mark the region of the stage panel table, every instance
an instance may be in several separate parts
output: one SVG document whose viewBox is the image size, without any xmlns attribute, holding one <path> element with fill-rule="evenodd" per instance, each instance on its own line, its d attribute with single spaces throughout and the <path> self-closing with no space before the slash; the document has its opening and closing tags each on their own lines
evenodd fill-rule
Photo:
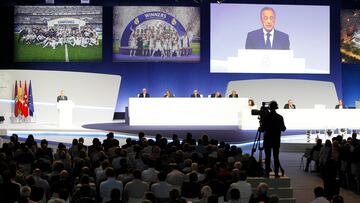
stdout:
<svg viewBox="0 0 360 203">
<path fill-rule="evenodd" d="M 153 125 L 190 125 L 231 125 L 235 126 L 239 124 L 239 114 L 242 109 L 246 109 L 248 105 L 248 98 L 129 98 L 129 125 L 142 125 L 146 126 Z"/>
<path fill-rule="evenodd" d="M 354 129 L 358 129 L 360 126 L 360 109 L 278 109 L 277 112 L 283 116 L 285 124 L 288 130 L 315 129 L 323 130 L 326 129 L 347 128 Z M 239 128 L 243 130 L 256 130 L 259 126 L 259 121 L 256 116 L 251 115 L 251 110 L 242 110 L 239 115 Z"/>
</svg>

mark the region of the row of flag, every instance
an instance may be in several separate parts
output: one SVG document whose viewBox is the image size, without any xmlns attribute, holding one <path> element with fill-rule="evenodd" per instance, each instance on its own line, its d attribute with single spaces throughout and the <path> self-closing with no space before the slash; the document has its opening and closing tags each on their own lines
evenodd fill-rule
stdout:
<svg viewBox="0 0 360 203">
<path fill-rule="evenodd" d="M 15 86 L 14 107 L 14 111 L 15 117 L 22 116 L 26 118 L 29 117 L 27 116 L 33 117 L 34 113 L 34 107 L 31 82 L 30 80 L 29 86 L 29 90 L 27 90 L 27 84 L 25 80 L 24 85 L 24 89 L 22 88 L 22 84 L 20 80 L 19 83 L 19 88 L 18 86 L 17 79 L 15 82 Z"/>
</svg>

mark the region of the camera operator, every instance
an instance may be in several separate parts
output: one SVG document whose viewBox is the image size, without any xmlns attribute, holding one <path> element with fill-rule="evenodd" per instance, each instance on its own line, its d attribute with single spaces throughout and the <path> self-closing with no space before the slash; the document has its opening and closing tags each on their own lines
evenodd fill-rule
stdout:
<svg viewBox="0 0 360 203">
<path fill-rule="evenodd" d="M 278 105 L 276 101 L 271 101 L 269 105 L 269 108 L 270 112 L 263 118 L 262 129 L 264 133 L 263 142 L 263 146 L 265 150 L 265 165 L 266 177 L 269 177 L 269 172 L 271 171 L 270 167 L 271 155 L 271 150 L 273 151 L 274 161 L 274 166 L 275 178 L 279 178 L 278 172 L 279 172 L 280 163 L 279 158 L 279 153 L 280 143 L 281 131 L 285 131 L 286 129 L 284 122 L 283 117 L 277 113 L 276 114 L 276 109 L 278 109 Z"/>
</svg>

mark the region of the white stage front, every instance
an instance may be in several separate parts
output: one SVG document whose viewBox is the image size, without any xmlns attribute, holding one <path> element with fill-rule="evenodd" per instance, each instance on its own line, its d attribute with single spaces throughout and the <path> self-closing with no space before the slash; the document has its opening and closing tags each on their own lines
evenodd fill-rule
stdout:
<svg viewBox="0 0 360 203">
<path fill-rule="evenodd" d="M 239 126 L 239 130 L 256 130 L 259 126 L 259 121 L 257 116 L 251 115 L 251 110 L 247 105 L 247 98 L 129 98 L 129 117 L 131 126 L 166 126 L 170 125 L 177 126 L 187 125 L 189 126 L 196 125 L 213 126 L 211 125 L 222 126 Z M 288 130 L 325 129 L 347 128 L 356 129 L 359 127 L 360 119 L 360 109 L 279 109 L 276 111 L 284 117 L 285 124 Z"/>
<path fill-rule="evenodd" d="M 129 98 L 129 113 L 130 125 L 134 126 L 137 125 L 149 126 L 154 125 L 189 125 L 187 126 L 196 125 L 239 125 L 238 119 L 241 109 L 247 108 L 248 98 Z"/>
</svg>

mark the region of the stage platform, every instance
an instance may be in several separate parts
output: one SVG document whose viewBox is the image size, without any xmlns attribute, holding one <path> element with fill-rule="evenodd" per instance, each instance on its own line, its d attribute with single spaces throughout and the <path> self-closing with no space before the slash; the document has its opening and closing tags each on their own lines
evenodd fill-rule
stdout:
<svg viewBox="0 0 360 203">
<path fill-rule="evenodd" d="M 69 145 L 75 137 L 76 138 L 83 137 L 86 145 L 91 145 L 93 138 L 105 139 L 108 132 L 115 132 L 115 138 L 119 140 L 121 145 L 125 143 L 126 138 L 137 139 L 137 135 L 140 131 L 145 133 L 148 138 L 154 138 L 159 133 L 168 138 L 171 139 L 173 134 L 177 134 L 181 139 L 185 137 L 188 132 L 192 133 L 194 139 L 201 138 L 202 135 L 207 134 L 210 138 L 220 140 L 230 144 L 239 146 L 243 148 L 251 148 L 257 133 L 257 131 L 249 130 L 239 130 L 238 126 L 130 126 L 123 121 L 125 120 L 118 120 L 110 123 L 105 123 L 89 124 L 81 126 L 73 126 L 69 128 L 61 128 L 57 125 L 52 123 L 45 123 L 41 124 L 31 123 L 5 124 L 0 124 L 0 133 L 6 141 L 7 137 L 14 133 L 18 134 L 21 139 L 25 139 L 29 134 L 33 134 L 37 140 L 46 139 L 54 144 L 61 142 Z M 338 135 L 339 134 L 324 135 L 322 130 L 317 135 L 314 129 L 310 135 L 311 136 L 306 135 L 306 130 L 289 130 L 284 132 L 282 138 L 281 151 L 292 152 L 304 152 L 305 148 L 313 146 L 317 137 L 324 141 Z M 343 137 L 345 138 L 350 136 L 350 132 Z"/>
</svg>

